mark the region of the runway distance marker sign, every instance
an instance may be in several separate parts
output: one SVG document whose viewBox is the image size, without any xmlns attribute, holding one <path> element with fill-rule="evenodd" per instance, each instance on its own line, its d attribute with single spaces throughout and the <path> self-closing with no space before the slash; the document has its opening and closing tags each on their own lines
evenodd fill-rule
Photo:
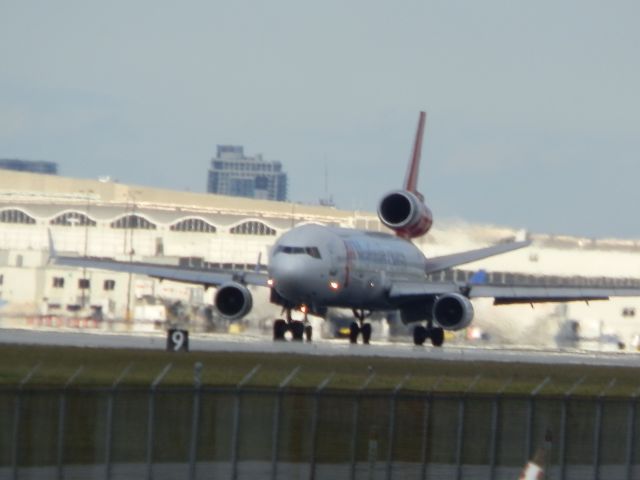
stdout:
<svg viewBox="0 0 640 480">
<path fill-rule="evenodd" d="M 189 334 L 188 330 L 176 329 L 169 329 L 167 333 L 167 340 L 166 349 L 167 351 L 176 352 L 182 351 L 187 352 L 189 351 Z"/>
</svg>

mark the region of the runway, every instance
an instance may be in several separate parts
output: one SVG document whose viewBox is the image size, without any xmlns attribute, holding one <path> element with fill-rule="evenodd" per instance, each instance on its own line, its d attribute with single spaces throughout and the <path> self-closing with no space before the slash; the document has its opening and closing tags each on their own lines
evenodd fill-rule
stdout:
<svg viewBox="0 0 640 480">
<path fill-rule="evenodd" d="M 500 362 L 511 363 L 581 365 L 634 367 L 640 366 L 640 353 L 630 352 L 598 352 L 578 350 L 557 350 L 526 347 L 519 348 L 491 346 L 463 346 L 448 344 L 441 348 L 419 347 L 406 343 L 396 343 L 384 341 L 374 341 L 369 345 L 350 345 L 346 339 L 318 339 L 311 343 L 287 342 L 274 342 L 269 336 L 258 334 L 191 333 L 189 340 L 189 349 L 193 352 L 249 352 L 323 356 L 352 356 L 421 359 L 432 361 L 469 362 Z M 166 339 L 163 333 L 114 333 L 65 330 L 0 329 L 0 344 L 19 344 L 97 348 L 142 349 L 165 350 Z"/>
</svg>

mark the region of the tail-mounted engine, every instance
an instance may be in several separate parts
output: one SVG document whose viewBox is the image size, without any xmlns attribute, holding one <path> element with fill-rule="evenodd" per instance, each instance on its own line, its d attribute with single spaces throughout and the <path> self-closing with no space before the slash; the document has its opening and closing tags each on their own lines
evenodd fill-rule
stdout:
<svg viewBox="0 0 640 480">
<path fill-rule="evenodd" d="M 383 197 L 378 208 L 378 215 L 382 223 L 389 228 L 395 231 L 397 236 L 408 239 L 418 237 L 427 233 L 431 227 L 433 220 L 432 213 L 424 203 L 424 198 L 417 190 L 418 176 L 426 116 L 426 112 L 420 112 L 418 124 L 411 158 L 408 166 L 403 189 L 390 192 Z"/>
<path fill-rule="evenodd" d="M 433 308 L 433 318 L 440 326 L 446 330 L 459 330 L 467 327 L 472 322 L 474 314 L 473 306 L 467 297 L 458 293 L 452 293 L 438 297 L 435 302 Z"/>
<path fill-rule="evenodd" d="M 427 233 L 431 227 L 433 220 L 432 213 L 419 196 L 419 194 L 404 190 L 397 190 L 389 193 L 384 196 L 381 201 L 378 208 L 378 215 L 382 223 L 389 228 L 395 231 L 398 236 L 405 238 L 413 238 L 421 236 Z"/>
<path fill-rule="evenodd" d="M 240 319 L 250 312 L 252 305 L 252 295 L 246 286 L 235 282 L 230 282 L 219 287 L 215 296 L 214 303 L 219 313 L 224 317 L 230 320 Z"/>
</svg>

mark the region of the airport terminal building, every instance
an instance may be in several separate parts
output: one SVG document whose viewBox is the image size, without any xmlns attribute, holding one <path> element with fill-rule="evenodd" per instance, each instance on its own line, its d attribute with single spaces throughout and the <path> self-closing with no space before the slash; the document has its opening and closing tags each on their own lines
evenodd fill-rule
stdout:
<svg viewBox="0 0 640 480">
<path fill-rule="evenodd" d="M 209 305 L 214 293 L 198 286 L 155 280 L 147 277 L 106 271 L 76 269 L 48 264 L 49 231 L 58 251 L 128 260 L 200 266 L 205 262 L 216 267 L 256 269 L 266 263 L 270 247 L 279 235 L 296 225 L 314 223 L 385 232 L 375 213 L 339 210 L 335 208 L 210 194 L 174 191 L 106 182 L 7 170 L 0 173 L 0 304 L 0 314 L 6 316 L 75 316 L 98 312 L 105 319 L 135 321 L 153 320 L 158 315 L 153 303 L 161 300 L 166 304 L 176 301 L 191 305 Z M 590 277 L 623 283 L 640 277 L 640 242 L 628 240 L 601 240 L 526 233 L 516 229 L 457 223 L 438 223 L 429 234 L 415 243 L 429 255 L 439 255 L 527 236 L 534 241 L 531 247 L 468 265 L 467 270 L 485 269 L 490 272 L 508 272 L 494 275 L 496 280 L 509 281 L 509 275 L 552 276 L 559 282 L 566 277 Z M 640 307 L 635 298 L 601 303 L 584 314 L 607 322 L 618 321 L 628 324 L 627 337 L 640 330 L 634 324 L 636 307 Z M 247 320 L 277 315 L 276 308 L 268 305 L 266 292 Z M 490 316 L 503 317 L 514 311 L 518 316 L 531 315 L 527 307 L 490 307 Z M 536 314 L 547 314 L 547 307 L 541 307 Z M 465 271 L 446 274 L 464 276 Z"/>
</svg>

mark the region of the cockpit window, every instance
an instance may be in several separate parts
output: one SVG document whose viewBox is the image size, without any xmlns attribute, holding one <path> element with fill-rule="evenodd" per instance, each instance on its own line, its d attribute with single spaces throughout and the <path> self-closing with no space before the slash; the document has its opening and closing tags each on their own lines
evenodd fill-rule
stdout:
<svg viewBox="0 0 640 480">
<path fill-rule="evenodd" d="M 306 247 L 305 251 L 306 251 L 307 254 L 314 258 L 320 259 L 321 258 L 319 250 L 317 247 Z"/>
<path fill-rule="evenodd" d="M 321 257 L 318 247 L 296 247 L 279 245 L 275 250 L 274 254 L 280 253 L 291 254 L 306 254 L 316 259 L 320 259 Z"/>
</svg>

